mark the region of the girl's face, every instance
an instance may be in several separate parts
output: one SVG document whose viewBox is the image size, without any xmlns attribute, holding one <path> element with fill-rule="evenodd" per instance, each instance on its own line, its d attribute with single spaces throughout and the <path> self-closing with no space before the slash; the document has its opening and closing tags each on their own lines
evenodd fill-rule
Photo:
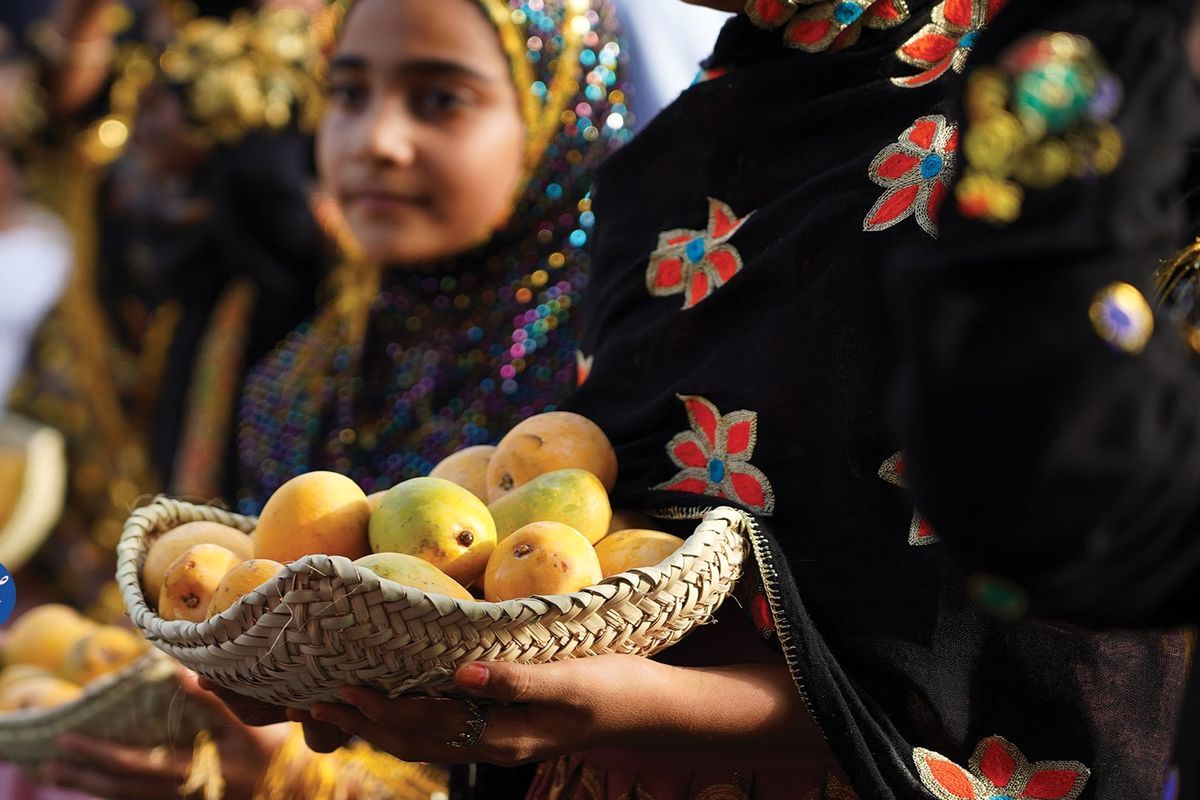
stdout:
<svg viewBox="0 0 1200 800">
<path fill-rule="evenodd" d="M 357 0 L 349 15 L 329 71 L 331 106 L 318 137 L 318 162 L 323 181 L 337 199 L 365 255 L 380 264 L 417 264 L 460 253 L 485 240 L 506 218 L 524 172 L 524 131 L 509 63 L 496 31 L 473 0 Z"/>
</svg>

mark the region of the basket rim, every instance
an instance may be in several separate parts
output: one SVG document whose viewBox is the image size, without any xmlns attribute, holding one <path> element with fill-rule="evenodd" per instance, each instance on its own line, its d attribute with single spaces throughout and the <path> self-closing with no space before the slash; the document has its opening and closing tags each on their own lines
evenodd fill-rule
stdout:
<svg viewBox="0 0 1200 800">
<path fill-rule="evenodd" d="M 150 503 L 134 511 L 126 521 L 118 548 L 117 578 L 127 612 L 136 626 L 154 639 L 173 645 L 193 646 L 207 641 L 215 621 L 235 622 L 253 595 L 266 595 L 268 603 L 261 603 L 264 615 L 287 607 L 285 584 L 291 577 L 308 569 L 310 573 L 327 574 L 326 568 L 351 568 L 367 591 L 379 589 L 396 601 L 403 600 L 410 605 L 428 601 L 447 614 L 460 610 L 516 622 L 529 611 L 531 602 L 564 609 L 574 603 L 587 603 L 598 595 L 607 601 L 638 575 L 653 580 L 661 580 L 672 569 L 684 569 L 684 559 L 702 552 L 710 540 L 721 535 L 718 531 L 703 529 L 705 523 L 711 521 L 723 522 L 730 527 L 746 524 L 747 513 L 731 506 L 718 506 L 696 521 L 697 527 L 672 554 L 656 565 L 625 571 L 572 593 L 532 596 L 497 602 L 482 600 L 463 600 L 421 590 L 386 579 L 342 556 L 312 554 L 285 564 L 273 577 L 246 593 L 226 610 L 201 622 L 182 620 L 163 620 L 150 605 L 141 586 L 140 567 L 150 543 L 173 528 L 168 528 L 137 543 L 139 520 L 147 519 L 147 533 L 158 527 L 155 515 L 162 513 L 175 520 L 175 527 L 196 519 L 180 519 L 180 515 L 205 509 L 228 518 L 249 536 L 257 519 L 213 506 L 200 505 L 159 495 Z M 250 633 L 257 626 L 257 620 L 242 632 Z"/>
<path fill-rule="evenodd" d="M 83 687 L 83 694 L 67 703 L 45 709 L 27 709 L 0 713 L 0 732 L 28 727 L 34 727 L 56 723 L 61 719 L 74 717 L 94 706 L 101 709 L 118 697 L 112 694 L 113 690 L 136 684 L 146 677 L 147 672 L 160 671 L 163 678 L 169 673 L 166 667 L 171 666 L 171 672 L 178 668 L 169 657 L 150 646 L 146 653 L 130 664 L 115 672 L 102 676 Z M 106 701 L 97 704 L 97 700 Z M 150 677 L 159 678 L 157 674 Z"/>
</svg>

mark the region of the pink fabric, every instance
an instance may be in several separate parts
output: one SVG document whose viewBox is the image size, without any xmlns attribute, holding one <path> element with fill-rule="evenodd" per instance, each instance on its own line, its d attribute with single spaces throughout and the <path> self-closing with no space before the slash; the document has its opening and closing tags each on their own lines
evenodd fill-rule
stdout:
<svg viewBox="0 0 1200 800">
<path fill-rule="evenodd" d="M 38 786 L 30 782 L 17 767 L 11 764 L 0 763 L 0 797 L 4 800 L 97 800 L 91 796 L 55 788 Z"/>
</svg>

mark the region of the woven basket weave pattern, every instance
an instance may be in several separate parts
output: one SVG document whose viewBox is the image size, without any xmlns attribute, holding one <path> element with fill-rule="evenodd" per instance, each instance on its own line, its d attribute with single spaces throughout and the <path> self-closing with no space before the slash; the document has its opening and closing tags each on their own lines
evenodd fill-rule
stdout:
<svg viewBox="0 0 1200 800">
<path fill-rule="evenodd" d="M 283 705 L 305 707 L 314 702 L 333 700 L 343 684 L 365 685 L 395 696 L 408 693 L 453 694 L 452 672 L 458 664 L 479 660 L 533 663 L 612 653 L 651 655 L 678 641 L 696 625 L 708 622 L 738 581 L 745 552 L 744 516 L 729 508 L 712 511 L 680 550 L 656 568 L 632 570 L 575 593 L 494 603 L 459 601 L 386 582 L 344 558 L 314 555 L 289 564 L 275 579 L 246 596 L 220 616 L 198 624 L 162 620 L 147 604 L 138 578 L 148 545 L 159 535 L 183 523 L 203 519 L 251 532 L 256 521 L 218 509 L 161 498 L 129 517 L 118 550 L 118 580 L 130 618 L 157 647 L 211 680 L 248 696 Z"/>
<path fill-rule="evenodd" d="M 171 660 L 153 652 L 125 670 L 97 681 L 77 700 L 53 709 L 17 712 L 0 716 L 0 760 L 27 766 L 35 766 L 62 753 L 56 744 L 57 738 L 66 732 L 80 732 L 97 739 L 133 747 L 153 747 L 170 743 L 189 750 L 196 734 L 212 723 L 211 715 L 204 709 L 185 699 L 175 677 L 177 667 Z"/>
</svg>

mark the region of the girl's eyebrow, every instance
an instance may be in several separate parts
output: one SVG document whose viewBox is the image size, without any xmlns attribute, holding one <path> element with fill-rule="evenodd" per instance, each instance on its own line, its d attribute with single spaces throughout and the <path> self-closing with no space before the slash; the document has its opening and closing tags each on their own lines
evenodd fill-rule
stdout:
<svg viewBox="0 0 1200 800">
<path fill-rule="evenodd" d="M 431 58 L 400 61 L 393 68 L 395 73 L 402 76 L 413 75 L 428 77 L 453 77 L 466 78 L 481 82 L 491 83 L 494 79 L 466 65 L 454 61 Z M 330 63 L 329 70 L 365 70 L 368 66 L 368 60 L 362 57 L 348 54 L 335 57 Z"/>
</svg>

